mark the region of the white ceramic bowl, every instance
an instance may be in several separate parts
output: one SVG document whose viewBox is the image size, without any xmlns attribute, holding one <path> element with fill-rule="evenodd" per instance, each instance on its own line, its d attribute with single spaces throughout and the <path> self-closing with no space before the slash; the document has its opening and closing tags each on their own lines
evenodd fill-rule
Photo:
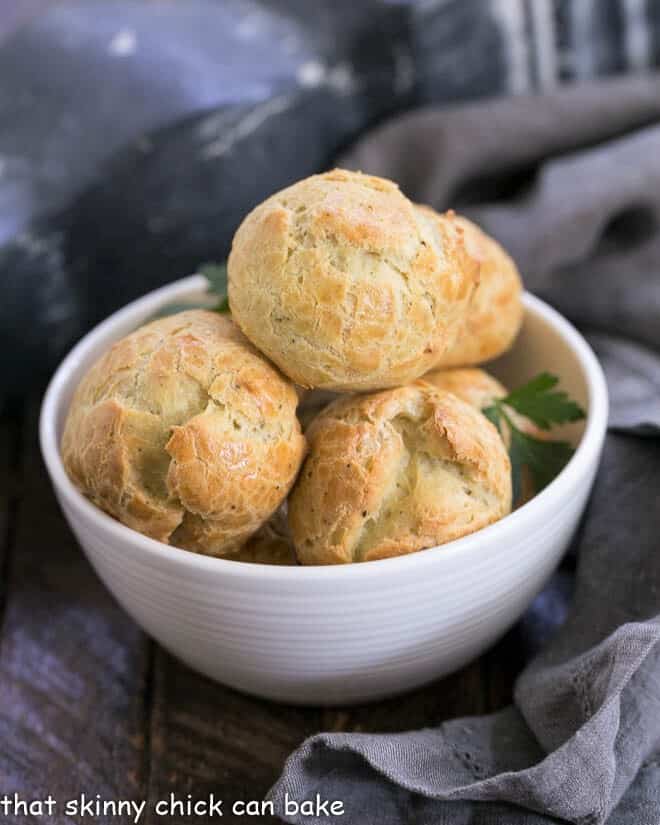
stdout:
<svg viewBox="0 0 660 825">
<path fill-rule="evenodd" d="M 571 325 L 542 301 L 526 294 L 524 327 L 512 352 L 493 366 L 494 373 L 514 386 L 545 369 L 560 375 L 562 386 L 588 409 L 587 421 L 564 432 L 577 444 L 576 453 L 557 479 L 526 505 L 492 526 L 444 546 L 403 557 L 346 566 L 320 567 L 273 567 L 208 558 L 162 544 L 129 529 L 97 509 L 78 492 L 64 472 L 58 447 L 63 422 L 74 388 L 87 368 L 113 341 L 133 330 L 165 303 L 200 296 L 206 281 L 196 275 L 147 295 L 108 318 L 80 341 L 56 371 L 44 399 L 40 424 L 41 449 L 58 498 L 67 519 L 97 573 L 124 608 L 145 631 L 191 667 L 230 686 L 265 697 L 294 703 L 333 704 L 366 701 L 403 691 L 453 671 L 481 653 L 515 622 L 553 571 L 571 539 L 584 508 L 599 460 L 607 422 L 607 394 L 603 373 L 590 347 Z"/>
</svg>

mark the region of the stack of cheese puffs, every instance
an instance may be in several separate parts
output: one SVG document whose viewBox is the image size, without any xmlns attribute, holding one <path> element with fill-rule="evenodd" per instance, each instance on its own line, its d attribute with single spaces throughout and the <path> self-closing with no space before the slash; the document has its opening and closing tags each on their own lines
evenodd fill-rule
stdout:
<svg viewBox="0 0 660 825">
<path fill-rule="evenodd" d="M 487 526 L 511 511 L 510 461 L 501 435 L 480 410 L 508 391 L 476 365 L 500 355 L 512 345 L 522 321 L 521 282 L 516 266 L 501 246 L 466 218 L 413 203 L 390 181 L 343 169 L 305 179 L 270 197 L 248 214 L 236 233 L 228 263 L 229 315 L 196 308 L 150 322 L 116 343 L 83 377 L 72 401 L 62 437 L 62 454 L 69 477 L 92 502 L 131 528 L 176 547 L 223 558 L 264 563 L 312 565 L 369 561 L 434 547 Z"/>
</svg>

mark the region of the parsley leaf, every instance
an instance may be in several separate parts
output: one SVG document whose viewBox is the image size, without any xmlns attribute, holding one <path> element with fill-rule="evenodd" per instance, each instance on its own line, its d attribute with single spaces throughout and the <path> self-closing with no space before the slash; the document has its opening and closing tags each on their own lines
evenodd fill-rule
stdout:
<svg viewBox="0 0 660 825">
<path fill-rule="evenodd" d="M 202 305 L 197 303 L 183 303 L 173 302 L 163 306 L 150 318 L 153 320 L 177 314 L 181 312 L 202 307 Z"/>
<path fill-rule="evenodd" d="M 541 373 L 526 384 L 512 392 L 504 398 L 494 399 L 482 412 L 489 419 L 508 442 L 511 465 L 513 502 L 518 503 L 521 493 L 523 467 L 527 467 L 537 492 L 547 486 L 567 464 L 574 452 L 569 442 L 537 438 L 520 430 L 516 425 L 506 408 L 513 409 L 528 418 L 541 429 L 548 430 L 554 425 L 579 420 L 585 417 L 584 410 L 563 391 L 553 391 L 558 383 L 558 378 L 548 373 Z"/>
<path fill-rule="evenodd" d="M 481 409 L 482 413 L 486 416 L 497 429 L 501 431 L 501 418 L 499 409 L 495 402 L 491 406 Z"/>
<path fill-rule="evenodd" d="M 544 430 L 549 430 L 553 424 L 560 424 L 584 419 L 585 414 L 578 404 L 571 400 L 564 391 L 551 391 L 558 383 L 557 377 L 545 372 L 540 374 L 521 387 L 513 391 L 506 397 L 497 401 L 514 409 L 531 420 L 540 428 Z"/>
<path fill-rule="evenodd" d="M 169 316 L 189 309 L 208 309 L 223 314 L 230 312 L 227 291 L 227 271 L 226 264 L 220 264 L 212 262 L 208 262 L 201 265 L 198 269 L 199 273 L 205 276 L 208 282 L 208 292 L 211 298 L 216 297 L 217 302 L 209 304 L 209 299 L 186 303 L 175 303 L 167 304 L 159 309 L 154 315 L 153 319 Z"/>
<path fill-rule="evenodd" d="M 219 297 L 219 301 L 217 305 L 213 307 L 213 310 L 222 314 L 230 312 L 227 291 L 227 267 L 225 263 L 220 264 L 213 262 L 207 262 L 199 267 L 199 272 L 205 276 L 209 283 L 209 291 Z"/>
<path fill-rule="evenodd" d="M 537 492 L 545 488 L 561 471 L 566 465 L 574 453 L 572 446 L 568 442 L 551 440 L 543 441 L 524 433 L 512 427 L 511 434 L 511 441 L 509 449 L 512 467 L 512 474 L 514 485 L 514 501 L 518 500 L 520 493 L 522 467 L 527 466 L 532 476 L 534 488 Z"/>
<path fill-rule="evenodd" d="M 205 276 L 209 284 L 209 291 L 223 298 L 227 295 L 227 269 L 226 264 L 219 264 L 215 262 L 207 262 L 198 267 L 199 273 Z"/>
<path fill-rule="evenodd" d="M 231 312 L 230 311 L 228 297 L 225 295 L 213 309 L 217 312 L 222 314 Z"/>
</svg>

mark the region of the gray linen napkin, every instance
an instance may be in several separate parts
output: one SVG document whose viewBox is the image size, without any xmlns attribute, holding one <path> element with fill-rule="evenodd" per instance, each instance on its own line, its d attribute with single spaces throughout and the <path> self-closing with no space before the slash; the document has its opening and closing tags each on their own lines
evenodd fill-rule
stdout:
<svg viewBox="0 0 660 825">
<path fill-rule="evenodd" d="M 323 733 L 310 738 L 291 756 L 270 795 L 281 806 L 285 791 L 298 800 L 320 795 L 345 801 L 344 821 L 360 825 L 443 825 L 537 825 L 564 820 L 582 825 L 659 825 L 660 817 L 660 427 L 660 78 L 642 76 L 605 84 L 585 86 L 540 97 L 518 98 L 409 113 L 367 134 L 339 163 L 397 179 L 409 196 L 441 208 L 453 205 L 471 215 L 505 244 L 519 261 L 527 286 L 552 303 L 588 333 L 607 371 L 612 403 L 611 430 L 585 523 L 576 543 L 579 561 L 573 606 L 566 623 L 518 678 L 513 706 L 491 716 L 455 720 L 434 728 L 394 735 Z M 288 822 L 337 823 L 337 818 L 293 817 Z"/>
</svg>

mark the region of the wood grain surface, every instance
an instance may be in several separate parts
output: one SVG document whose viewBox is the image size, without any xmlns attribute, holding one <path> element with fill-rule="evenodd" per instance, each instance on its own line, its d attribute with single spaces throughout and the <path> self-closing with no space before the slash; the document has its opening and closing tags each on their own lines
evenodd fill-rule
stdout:
<svg viewBox="0 0 660 825">
<path fill-rule="evenodd" d="M 287 755 L 309 735 L 321 730 L 396 731 L 437 724 L 447 718 L 493 710 L 509 702 L 513 679 L 520 665 L 516 633 L 510 634 L 496 649 L 455 675 L 406 695 L 378 703 L 344 709 L 301 709 L 254 699 L 198 676 L 152 643 L 124 613 L 100 583 L 73 538 L 56 503 L 38 451 L 36 433 L 38 398 L 27 404 L 7 407 L 0 418 L 0 570 L 0 795 L 18 793 L 25 799 L 43 799 L 50 793 L 61 803 L 87 793 L 88 798 L 148 800 L 142 823 L 218 821 L 204 816 L 163 818 L 155 815 L 154 803 L 173 794 L 179 799 L 207 799 L 210 793 L 226 801 L 223 822 L 274 821 L 232 816 L 228 808 L 235 799 L 261 799 L 278 776 Z M 51 817 L 0 820 L 47 823 L 91 822 L 58 811 Z M 99 817 L 95 822 L 130 823 L 132 817 Z"/>
</svg>

